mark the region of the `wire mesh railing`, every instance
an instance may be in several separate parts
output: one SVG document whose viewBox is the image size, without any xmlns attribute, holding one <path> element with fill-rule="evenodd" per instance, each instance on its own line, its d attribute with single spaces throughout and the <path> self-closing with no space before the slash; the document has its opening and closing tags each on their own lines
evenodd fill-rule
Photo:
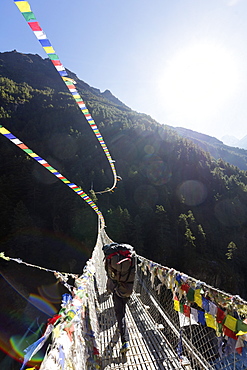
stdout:
<svg viewBox="0 0 247 370">
<path fill-rule="evenodd" d="M 167 268 L 139 256 L 139 262 L 135 290 L 144 307 L 152 318 L 155 325 L 161 329 L 180 358 L 182 363 L 188 363 L 192 369 L 247 369 L 247 350 L 246 346 L 247 334 L 247 327 L 244 321 L 247 305 L 240 297 L 234 297 L 178 272 L 172 269 Z"/>
<path fill-rule="evenodd" d="M 190 370 L 214 370 L 247 369 L 247 326 L 245 319 L 247 312 L 247 304 L 240 297 L 227 294 L 177 271 L 164 267 L 138 255 L 138 265 L 133 294 L 129 304 L 130 311 L 136 310 L 141 317 L 141 325 L 145 324 L 145 320 L 159 333 L 163 343 L 157 343 L 153 350 L 155 360 L 159 369 L 163 367 L 164 358 L 159 355 L 162 346 L 166 346 L 167 360 L 170 364 L 168 368 L 178 368 Z M 75 287 L 70 300 L 62 305 L 60 313 L 62 317 L 59 325 L 55 327 L 52 343 L 49 348 L 40 369 L 56 369 L 55 366 L 62 365 L 64 370 L 72 368 L 81 369 L 100 369 L 102 360 L 100 351 L 102 338 L 99 320 L 102 315 L 100 311 L 100 298 L 104 294 L 106 285 L 106 274 L 104 268 L 102 246 L 112 242 L 103 229 L 99 234 L 96 246 L 90 259 L 84 269 L 81 277 L 75 280 Z"/>
</svg>

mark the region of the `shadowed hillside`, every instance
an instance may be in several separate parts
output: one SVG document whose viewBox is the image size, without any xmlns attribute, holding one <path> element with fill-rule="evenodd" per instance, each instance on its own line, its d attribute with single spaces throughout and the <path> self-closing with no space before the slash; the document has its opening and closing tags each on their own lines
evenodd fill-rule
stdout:
<svg viewBox="0 0 247 370">
<path fill-rule="evenodd" d="M 139 254 L 167 266 L 174 268 L 226 291 L 247 298 L 245 287 L 247 280 L 246 264 L 247 214 L 247 173 L 233 164 L 235 160 L 245 166 L 245 151 L 229 149 L 216 139 L 197 133 L 161 125 L 149 116 L 133 111 L 122 103 L 108 91 L 103 93 L 79 80 L 73 72 L 67 72 L 77 82 L 77 86 L 105 140 L 116 165 L 117 173 L 122 179 L 113 193 L 95 194 L 97 190 L 103 190 L 112 184 L 112 175 L 109 164 L 90 127 L 49 60 L 44 60 L 37 55 L 9 52 L 0 54 L 0 123 L 71 181 L 82 187 L 95 201 L 105 217 L 108 235 L 114 240 L 133 244 Z M 1 249 L 7 256 L 19 258 L 30 263 L 59 271 L 71 272 L 80 274 L 86 260 L 90 257 L 97 236 L 97 216 L 87 204 L 66 186 L 4 137 L 0 136 L 1 165 L 0 180 L 0 217 L 1 227 L 0 231 Z M 2 276 L 0 283 L 5 298 L 1 305 L 2 332 L 8 342 L 10 333 L 26 331 L 27 326 L 32 327 L 37 317 L 43 322 L 49 313 L 41 313 L 27 302 L 31 294 L 43 294 L 52 285 L 54 310 L 60 302 L 60 297 L 65 288 L 55 286 L 53 275 L 0 260 L 0 268 Z M 12 316 L 6 317 L 6 312 L 12 312 Z M 22 321 L 17 317 L 25 317 Z"/>
</svg>

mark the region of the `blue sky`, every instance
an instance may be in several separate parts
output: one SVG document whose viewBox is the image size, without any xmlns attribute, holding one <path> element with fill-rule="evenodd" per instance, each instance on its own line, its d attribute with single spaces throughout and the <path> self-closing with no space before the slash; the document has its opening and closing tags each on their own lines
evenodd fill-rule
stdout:
<svg viewBox="0 0 247 370">
<path fill-rule="evenodd" d="M 225 135 L 233 135 L 240 139 L 247 134 L 247 26 L 246 22 L 247 10 L 247 0 L 153 0 L 152 2 L 145 0 L 122 1 L 118 0 L 33 0 L 29 2 L 33 11 L 64 66 L 77 74 L 79 78 L 102 91 L 108 89 L 123 102 L 136 111 L 148 114 L 161 123 L 184 127 L 219 138 Z M 45 53 L 16 6 L 13 0 L 4 0 L 0 14 L 0 52 L 15 50 L 19 52 L 38 54 L 45 58 Z"/>
</svg>

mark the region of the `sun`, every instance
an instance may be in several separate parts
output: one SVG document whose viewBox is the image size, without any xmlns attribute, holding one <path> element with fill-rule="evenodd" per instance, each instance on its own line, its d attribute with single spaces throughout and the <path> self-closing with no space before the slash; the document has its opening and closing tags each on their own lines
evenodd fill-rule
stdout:
<svg viewBox="0 0 247 370">
<path fill-rule="evenodd" d="M 163 71 L 159 76 L 157 84 L 160 98 L 168 114 L 168 118 L 175 121 L 186 122 L 190 120 L 201 119 L 209 119 L 213 114 L 217 114 L 217 110 L 227 103 L 228 99 L 234 95 L 238 84 L 238 70 L 236 60 L 230 51 L 213 43 L 204 43 L 195 44 L 185 47 L 174 55 L 167 63 Z"/>
</svg>

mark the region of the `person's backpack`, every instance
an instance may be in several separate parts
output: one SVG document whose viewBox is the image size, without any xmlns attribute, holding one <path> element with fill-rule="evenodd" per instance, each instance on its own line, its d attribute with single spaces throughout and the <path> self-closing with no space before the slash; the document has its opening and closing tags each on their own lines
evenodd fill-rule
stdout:
<svg viewBox="0 0 247 370">
<path fill-rule="evenodd" d="M 136 258 L 134 250 L 131 245 L 125 244 L 111 243 L 103 247 L 103 251 L 105 256 L 105 266 L 108 277 L 115 282 L 116 282 L 118 294 L 122 296 L 129 296 L 132 292 L 136 269 Z"/>
</svg>

